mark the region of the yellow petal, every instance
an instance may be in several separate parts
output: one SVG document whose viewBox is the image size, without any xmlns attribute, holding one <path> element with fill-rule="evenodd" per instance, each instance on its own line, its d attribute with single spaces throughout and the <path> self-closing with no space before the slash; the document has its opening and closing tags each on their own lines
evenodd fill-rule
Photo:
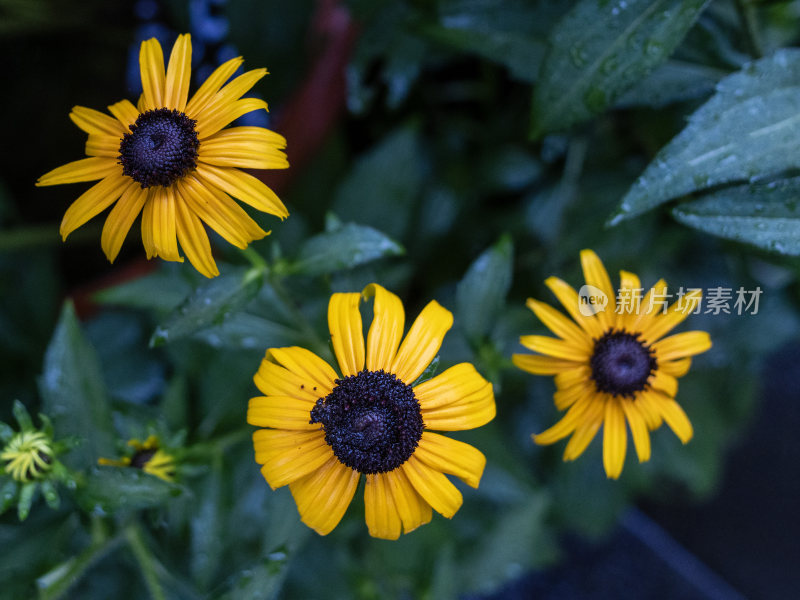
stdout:
<svg viewBox="0 0 800 600">
<path fill-rule="evenodd" d="M 137 185 L 128 178 L 117 173 L 107 177 L 82 194 L 76 201 L 72 203 L 65 213 L 61 223 L 60 230 L 61 237 L 65 240 L 70 233 L 113 204 L 128 188 Z"/>
<path fill-rule="evenodd" d="M 607 477 L 613 479 L 617 479 L 621 473 L 625 460 L 627 441 L 627 432 L 625 426 L 625 419 L 623 411 L 618 401 L 613 398 L 606 402 L 604 424 L 603 449 L 603 462 Z"/>
<path fill-rule="evenodd" d="M 344 377 L 355 375 L 364 368 L 365 354 L 362 321 L 359 310 L 360 294 L 356 293 L 336 293 L 331 296 L 328 308 L 328 322 L 331 338 L 331 342 L 342 373 Z"/>
<path fill-rule="evenodd" d="M 433 430 L 450 431 L 471 429 L 486 424 L 494 418 L 496 409 L 492 385 L 477 373 L 470 363 L 460 363 L 431 379 L 418 385 L 414 389 L 415 396 L 420 404 L 422 417 L 426 428 Z"/>
<path fill-rule="evenodd" d="M 91 135 L 106 135 L 115 137 L 121 139 L 127 128 L 110 116 L 91 108 L 80 106 L 74 106 L 69 116 L 72 121 L 82 130 Z"/>
<path fill-rule="evenodd" d="M 579 383 L 587 383 L 593 386 L 595 385 L 591 380 L 592 371 L 587 359 L 584 363 L 571 370 L 566 370 L 555 374 L 554 380 L 558 389 L 564 389 L 575 385 Z"/>
<path fill-rule="evenodd" d="M 152 38 L 141 43 L 139 59 L 141 78 L 143 90 L 144 108 L 150 110 L 164 107 L 165 72 L 164 67 L 163 51 L 157 39 Z"/>
<path fill-rule="evenodd" d="M 596 389 L 591 382 L 580 381 L 569 387 L 560 388 L 555 392 L 553 397 L 555 406 L 559 411 L 566 410 L 576 402 L 586 395 L 596 393 Z"/>
<path fill-rule="evenodd" d="M 268 111 L 268 104 L 262 100 L 255 98 L 244 98 L 233 102 L 226 104 L 209 116 L 206 116 L 205 109 L 197 119 L 196 131 L 201 142 L 216 133 L 239 117 L 256 110 L 263 110 Z"/>
<path fill-rule="evenodd" d="M 272 348 L 267 351 L 264 360 L 284 367 L 297 376 L 294 382 L 299 380 L 300 385 L 288 391 L 285 395 L 301 398 L 308 397 L 315 399 L 323 398 L 331 393 L 335 381 L 338 377 L 333 369 L 325 361 L 309 350 L 299 347 L 286 347 L 282 348 Z M 287 384 L 287 378 L 284 374 L 281 381 L 270 383 L 256 379 L 256 383 L 263 392 L 268 395 L 278 395 L 273 390 Z M 263 372 L 264 377 L 268 373 L 275 375 L 273 370 Z M 263 374 L 260 369 L 257 377 Z"/>
<path fill-rule="evenodd" d="M 180 193 L 178 192 L 176 208 L 176 222 L 178 242 L 192 265 L 202 274 L 210 279 L 220 274 L 213 257 L 207 233 L 201 221 L 190 209 Z"/>
<path fill-rule="evenodd" d="M 478 487 L 486 462 L 485 456 L 478 450 L 471 445 L 425 430 L 414 453 L 415 457 L 433 469 L 445 473 L 457 476 L 474 489 Z"/>
<path fill-rule="evenodd" d="M 285 138 L 267 129 L 259 127 L 235 127 L 222 130 L 204 140 L 199 149 L 199 161 L 215 166 L 261 169 L 279 169 L 288 168 L 289 164 L 285 153 L 280 148 L 285 148 Z"/>
<path fill-rule="evenodd" d="M 567 443 L 563 456 L 563 461 L 572 461 L 578 458 L 585 450 L 596 435 L 602 424 L 605 412 L 605 401 L 597 395 L 590 403 L 584 414 L 581 424 L 576 428 Z"/>
<path fill-rule="evenodd" d="M 310 414 L 316 402 L 288 396 L 271 396 L 265 397 L 261 396 L 250 399 L 247 414 L 247 423 L 256 426 L 290 430 L 318 430 L 322 427 L 319 423 L 315 424 L 310 423 Z"/>
<path fill-rule="evenodd" d="M 140 114 L 136 107 L 128 100 L 123 100 L 109 106 L 108 109 L 118 120 L 123 128 L 123 134 L 129 132 L 129 126 L 135 123 Z"/>
<path fill-rule="evenodd" d="M 117 175 L 121 176 L 122 170 L 115 158 L 103 157 L 90 157 L 68 163 L 50 171 L 37 180 L 36 186 L 46 186 L 97 180 Z"/>
<path fill-rule="evenodd" d="M 331 532 L 341 520 L 355 493 L 359 479 L 359 473 L 343 465 L 333 458 L 321 468 L 305 477 L 290 484 L 290 489 L 296 503 L 303 522 L 322 536 Z"/>
<path fill-rule="evenodd" d="M 373 283 L 366 286 L 362 292 L 362 298 L 374 297 L 373 320 L 368 333 L 366 360 L 366 368 L 371 371 L 384 370 L 388 372 L 394 359 L 403 334 L 404 326 L 404 307 L 399 297 L 377 284 Z"/>
<path fill-rule="evenodd" d="M 662 369 L 657 369 L 647 383 L 654 389 L 658 390 L 671 397 L 676 395 L 678 388 L 678 384 L 676 378 L 666 373 Z"/>
<path fill-rule="evenodd" d="M 622 399 L 621 405 L 627 419 L 632 435 L 639 462 L 645 462 L 649 460 L 651 455 L 651 446 L 648 428 L 644 417 L 640 411 L 635 401 L 627 399 Z"/>
<path fill-rule="evenodd" d="M 646 327 L 641 330 L 643 340 L 649 344 L 658 340 L 682 322 L 690 315 L 702 298 L 702 290 L 695 290 L 686 294 L 681 300 L 674 303 L 669 307 L 667 314 L 662 314 L 659 312 L 653 314 Z"/>
<path fill-rule="evenodd" d="M 656 283 L 647 293 L 641 302 L 638 314 L 630 315 L 626 321 L 626 330 L 632 333 L 640 332 L 648 327 L 650 323 L 659 313 L 664 308 L 660 301 L 666 298 L 667 288 L 667 284 L 663 279 L 659 279 Z"/>
<path fill-rule="evenodd" d="M 196 119 L 198 114 L 216 94 L 219 90 L 242 64 L 244 62 L 242 57 L 235 57 L 225 62 L 216 69 L 200 87 L 186 106 L 185 114 L 191 118 Z"/>
<path fill-rule="evenodd" d="M 402 469 L 398 468 L 390 472 L 385 473 L 384 476 L 403 526 L 404 532 L 408 533 L 431 520 L 432 516 L 432 508 L 415 489 Z"/>
<path fill-rule="evenodd" d="M 463 501 L 462 495 L 458 490 L 447 478 L 444 474 L 429 467 L 412 455 L 400 468 L 407 477 L 413 487 L 432 508 L 447 518 L 451 518 L 459 509 Z"/>
<path fill-rule="evenodd" d="M 411 385 L 424 371 L 438 353 L 446 333 L 452 327 L 453 321 L 452 313 L 435 301 L 431 301 L 421 312 L 414 322 L 399 349 L 392 364 L 391 372 L 395 374 L 400 380 Z"/>
<path fill-rule="evenodd" d="M 153 246 L 155 250 L 155 254 L 165 260 L 183 262 L 178 250 L 176 224 L 176 201 L 174 188 L 168 188 L 158 188 L 149 203 L 152 207 L 151 220 Z"/>
<path fill-rule="evenodd" d="M 662 394 L 654 390 L 647 390 L 647 389 L 637 394 L 635 401 L 642 415 L 649 430 L 653 431 L 659 428 L 663 422 L 659 406 L 660 398 Z"/>
<path fill-rule="evenodd" d="M 688 357 L 686 358 L 670 361 L 659 362 L 658 368 L 665 373 L 677 377 L 681 377 L 687 373 L 691 365 L 692 358 Z"/>
<path fill-rule="evenodd" d="M 593 338 L 600 337 L 605 331 L 595 315 L 583 315 L 580 311 L 580 300 L 576 291 L 569 284 L 558 278 L 554 277 L 550 277 L 544 281 L 557 298 L 573 320 Z"/>
<path fill-rule="evenodd" d="M 157 252 L 154 242 L 153 221 L 154 198 L 158 192 L 159 188 L 152 187 L 147 190 L 148 194 L 145 204 L 142 211 L 141 227 L 142 239 L 146 254 L 148 260 L 156 256 Z"/>
<path fill-rule="evenodd" d="M 627 324 L 641 309 L 641 303 L 643 291 L 640 281 L 637 275 L 628 271 L 620 270 L 620 287 L 618 301 L 616 308 L 616 325 L 617 329 L 626 329 Z"/>
<path fill-rule="evenodd" d="M 701 331 L 690 331 L 676 334 L 661 340 L 652 345 L 654 351 L 659 362 L 682 358 L 695 355 L 707 351 L 711 346 L 711 342 L 710 337 L 707 332 Z"/>
<path fill-rule="evenodd" d="M 529 298 L 526 303 L 527 307 L 532 310 L 543 324 L 559 337 L 580 349 L 584 349 L 587 353 L 591 351 L 593 344 L 592 340 L 583 330 L 557 310 L 542 302 Z"/>
<path fill-rule="evenodd" d="M 261 473 L 272 489 L 276 489 L 292 482 L 318 469 L 334 457 L 331 449 L 325 441 L 323 431 L 291 431 L 267 429 L 259 429 L 253 433 L 255 461 L 262 466 Z"/>
<path fill-rule="evenodd" d="M 181 196 L 191 210 L 212 229 L 232 245 L 243 249 L 252 241 L 266 236 L 267 232 L 260 228 L 256 222 L 234 201 L 224 192 L 212 186 L 205 185 L 192 175 L 183 178 L 177 182 L 177 188 Z"/>
<path fill-rule="evenodd" d="M 591 350 L 589 347 L 581 349 L 577 348 L 572 344 L 563 340 L 558 338 L 536 335 L 520 336 L 520 343 L 527 348 L 533 351 L 544 355 L 571 361 L 584 361 L 589 357 Z"/>
<path fill-rule="evenodd" d="M 673 399 L 659 394 L 658 399 L 658 407 L 664 420 L 677 436 L 684 445 L 693 437 L 693 427 L 682 407 Z"/>
<path fill-rule="evenodd" d="M 586 283 L 600 289 L 608 298 L 608 303 L 604 310 L 596 313 L 597 318 L 604 329 L 611 329 L 615 324 L 616 319 L 615 312 L 615 301 L 616 295 L 607 272 L 601 261 L 595 252 L 588 249 L 583 249 L 580 254 L 583 272 Z"/>
<path fill-rule="evenodd" d="M 148 193 L 137 184 L 131 183 L 125 190 L 119 200 L 114 206 L 106 219 L 101 236 L 101 246 L 109 261 L 113 263 L 118 254 L 125 239 L 133 223 L 140 213 L 146 201 Z"/>
<path fill-rule="evenodd" d="M 237 169 L 221 168 L 201 163 L 197 168 L 195 175 L 204 185 L 214 186 L 226 192 L 235 198 L 263 212 L 277 216 L 284 220 L 289 214 L 285 206 L 273 191 L 261 181 L 251 175 Z"/>
<path fill-rule="evenodd" d="M 212 121 L 220 114 L 224 112 L 254 86 L 257 81 L 264 77 L 267 73 L 266 69 L 261 68 L 249 71 L 233 79 L 218 91 L 200 111 L 198 111 L 195 117 L 198 122 L 198 126 L 202 123 Z M 206 136 L 200 136 L 201 139 Z"/>
<path fill-rule="evenodd" d="M 111 136 L 106 134 L 89 134 L 85 147 L 85 152 L 87 156 L 106 157 L 115 159 L 119 156 L 120 138 L 115 136 Z"/>
<path fill-rule="evenodd" d="M 277 363 L 270 351 L 262 361 L 258 371 L 254 377 L 254 382 L 261 392 L 269 396 L 288 396 L 314 403 L 318 399 L 326 396 L 330 393 L 336 374 L 325 361 L 304 349 L 296 348 L 291 351 L 301 354 L 308 353 L 300 360 L 318 363 L 312 367 L 314 371 L 327 371 L 327 376 L 331 377 L 327 385 L 323 386 L 319 385 L 314 381 L 310 381 L 304 370 L 298 374 Z M 295 358 L 292 364 L 299 359 Z"/>
<path fill-rule="evenodd" d="M 555 358 L 550 356 L 546 356 L 523 354 L 512 354 L 512 363 L 519 368 L 527 372 L 537 375 L 554 375 L 561 372 L 571 370 L 578 367 L 582 364 L 571 360 Z"/>
<path fill-rule="evenodd" d="M 373 537 L 392 540 L 398 539 L 401 533 L 402 525 L 385 474 L 367 474 L 366 478 L 364 498 L 365 506 L 365 518 L 369 533 Z"/>
<path fill-rule="evenodd" d="M 181 112 L 185 110 L 187 101 L 191 74 L 191 64 L 192 48 L 190 34 L 181 34 L 177 39 L 172 49 L 167 69 L 164 93 L 164 107 L 171 109 L 175 109 Z"/>
<path fill-rule="evenodd" d="M 584 414 L 588 407 L 596 401 L 596 394 L 588 394 L 572 405 L 564 416 L 554 425 L 540 434 L 536 434 L 532 436 L 535 443 L 539 445 L 548 445 L 556 442 L 570 435 L 584 420 Z"/>
</svg>

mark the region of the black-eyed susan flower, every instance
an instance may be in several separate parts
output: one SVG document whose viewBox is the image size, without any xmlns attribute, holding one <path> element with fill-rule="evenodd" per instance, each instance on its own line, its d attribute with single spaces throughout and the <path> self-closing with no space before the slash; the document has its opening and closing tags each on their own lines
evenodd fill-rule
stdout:
<svg viewBox="0 0 800 600">
<path fill-rule="evenodd" d="M 273 490 L 289 484 L 303 522 L 323 536 L 337 526 L 355 493 L 361 474 L 365 475 L 365 516 L 370 535 L 392 540 L 430 521 L 433 509 L 450 519 L 462 505 L 462 495 L 445 474 L 455 475 L 474 488 L 478 486 L 485 464 L 485 456 L 472 446 L 433 432 L 471 429 L 489 422 L 496 413 L 492 386 L 468 363 L 458 364 L 429 380 L 413 385 L 436 356 L 452 321 L 452 314 L 433 300 L 418 315 L 402 343 L 405 315 L 401 299 L 376 284 L 369 285 L 361 293 L 336 293 L 331 296 L 328 312 L 330 334 L 340 373 L 312 352 L 300 347 L 270 348 L 253 380 L 264 396 L 250 399 L 247 422 L 263 428 L 253 434 L 256 462 L 262 465 L 261 472 Z M 365 343 L 359 306 L 361 299 L 374 298 L 374 315 Z"/>
<path fill-rule="evenodd" d="M 675 398 L 678 387 L 677 378 L 686 374 L 691 364 L 691 357 L 711 348 L 710 336 L 704 331 L 690 331 L 663 337 L 695 310 L 701 298 L 701 290 L 695 290 L 683 296 L 667 308 L 667 285 L 660 279 L 642 299 L 638 276 L 622 270 L 619 303 L 603 264 L 592 250 L 582 250 L 581 261 L 587 288 L 594 296 L 580 295 L 561 279 L 550 277 L 545 282 L 573 320 L 544 303 L 529 298 L 527 305 L 558 338 L 534 335 L 521 336 L 521 345 L 539 354 L 514 354 L 513 363 L 520 368 L 536 375 L 554 375 L 557 390 L 554 396 L 555 407 L 568 412 L 557 424 L 532 438 L 538 444 L 551 444 L 571 435 L 564 453 L 564 460 L 573 460 L 580 456 L 603 425 L 603 462 L 608 478 L 619 478 L 625 460 L 627 441 L 626 420 L 640 463 L 649 460 L 651 452 L 649 432 L 666 422 L 684 444 L 693 436 L 692 425 Z"/>
<path fill-rule="evenodd" d="M 57 457 L 74 446 L 76 442 L 72 439 L 55 441 L 52 423 L 45 415 L 39 415 L 43 427 L 37 429 L 23 404 L 15 400 L 12 410 L 20 428 L 17 432 L 7 424 L 0 422 L 0 474 L 8 477 L 5 481 L 0 482 L 0 514 L 16 503 L 20 520 L 26 519 L 37 492 L 41 491 L 48 505 L 52 508 L 58 508 L 61 501 L 55 484 L 60 482 L 74 488 L 75 480 Z"/>
<path fill-rule="evenodd" d="M 174 481 L 176 469 L 176 460 L 172 454 L 160 447 L 159 437 L 151 435 L 143 442 L 135 438 L 128 441 L 127 445 L 135 451 L 130 455 L 117 459 L 98 458 L 98 464 L 104 466 L 130 467 L 138 469 L 169 482 Z"/>
<path fill-rule="evenodd" d="M 140 64 L 143 92 L 136 106 L 126 99 L 107 107 L 112 116 L 78 105 L 71 112 L 70 119 L 88 135 L 85 158 L 56 168 L 38 179 L 37 186 L 101 180 L 70 205 L 59 228 L 64 240 L 70 233 L 112 205 L 101 235 L 101 245 L 108 259 L 113 263 L 130 228 L 140 213 L 142 238 L 148 259 L 157 256 L 169 261 L 183 261 L 178 244 L 194 267 L 208 278 L 218 275 L 204 223 L 230 243 L 241 248 L 267 235 L 233 198 L 263 212 L 285 218 L 289 212 L 274 192 L 258 179 L 240 169 L 275 169 L 288 167 L 283 136 L 262 127 L 227 127 L 232 121 L 249 112 L 268 108 L 263 100 L 241 97 L 268 72 L 264 69 L 251 70 L 227 82 L 244 61 L 240 57 L 229 60 L 216 69 L 189 100 L 192 48 L 189 34 L 183 34 L 174 44 L 166 70 L 161 46 L 155 38 L 141 43 Z"/>
</svg>

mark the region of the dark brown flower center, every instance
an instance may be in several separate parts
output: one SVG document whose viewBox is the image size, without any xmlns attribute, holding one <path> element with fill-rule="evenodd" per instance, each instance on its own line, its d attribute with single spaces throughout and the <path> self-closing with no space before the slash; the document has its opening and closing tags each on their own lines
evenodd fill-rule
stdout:
<svg viewBox="0 0 800 600">
<path fill-rule="evenodd" d="M 311 412 L 310 423 L 321 423 L 325 432 L 325 439 L 341 463 L 364 474 L 388 472 L 400 466 L 413 454 L 421 437 L 424 426 L 419 405 L 412 388 L 390 373 L 364 370 L 355 375 L 336 380 L 336 385 L 327 397 L 318 400 Z"/>
<path fill-rule="evenodd" d="M 655 372 L 657 364 L 653 351 L 639 339 L 640 334 L 633 334 L 612 329 L 596 340 L 590 362 L 592 372 L 591 376 L 598 390 L 616 396 L 634 397 L 635 393 L 644 389 L 651 374 Z"/>
<path fill-rule="evenodd" d="M 177 180 L 195 169 L 198 154 L 199 140 L 195 129 L 196 121 L 176 110 L 161 108 L 142 113 L 121 140 L 119 152 L 119 163 L 123 168 L 123 174 L 132 178 L 144 188 L 155 186 L 170 186 Z"/>
</svg>

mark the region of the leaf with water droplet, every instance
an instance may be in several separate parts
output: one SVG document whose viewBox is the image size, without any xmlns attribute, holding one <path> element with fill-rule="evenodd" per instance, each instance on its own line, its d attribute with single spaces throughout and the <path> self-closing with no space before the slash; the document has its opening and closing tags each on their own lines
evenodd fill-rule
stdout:
<svg viewBox="0 0 800 600">
<path fill-rule="evenodd" d="M 368 226 L 347 222 L 334 231 L 321 233 L 305 241 L 295 262 L 288 267 L 289 272 L 307 275 L 320 275 L 351 268 L 383 257 L 400 255 L 404 253 L 403 247 L 382 232 Z"/>
<path fill-rule="evenodd" d="M 259 268 L 227 268 L 217 277 L 200 286 L 156 328 L 150 340 L 150 346 L 155 347 L 182 339 L 210 327 L 221 324 L 228 315 L 239 310 L 255 297 L 262 285 L 263 273 Z"/>
<path fill-rule="evenodd" d="M 484 252 L 471 264 L 462 280 L 458 284 L 456 290 L 455 321 L 473 346 L 478 346 L 494 325 L 495 320 L 502 309 L 511 283 L 513 262 L 513 244 L 510 235 L 503 235 L 495 244 Z"/>
<path fill-rule="evenodd" d="M 771 56 L 754 62 L 719 82 L 716 94 L 690 117 L 689 123 L 655 158 L 626 194 L 611 221 L 612 225 L 656 207 L 672 199 L 717 185 L 760 178 L 800 166 L 800 49 L 783 49 Z"/>
<path fill-rule="evenodd" d="M 96 351 L 83 334 L 71 303 L 66 303 L 45 355 L 43 372 L 39 380 L 39 390 L 43 399 L 42 412 L 50 417 L 59 438 L 73 436 L 82 441 L 77 447 L 64 456 L 63 462 L 72 468 L 81 469 L 94 465 L 100 456 L 107 456 L 115 451 L 111 432 L 113 428 L 108 396 Z"/>
<path fill-rule="evenodd" d="M 800 194 L 800 176 L 768 183 L 740 185 L 716 191 L 697 200 L 680 204 L 671 213 L 681 223 L 720 237 L 751 244 L 764 249 L 790 255 L 800 255 L 800 208 L 796 201 Z"/>
<path fill-rule="evenodd" d="M 549 36 L 549 50 L 545 57 L 537 86 L 534 91 L 530 136 L 535 139 L 549 132 L 564 130 L 601 112 L 623 93 L 670 56 L 706 5 L 709 0 L 634 0 L 599 3 L 595 0 L 580 0 L 555 26 Z M 669 9 L 680 7 L 680 13 L 669 18 L 663 16 L 676 12 Z"/>
</svg>

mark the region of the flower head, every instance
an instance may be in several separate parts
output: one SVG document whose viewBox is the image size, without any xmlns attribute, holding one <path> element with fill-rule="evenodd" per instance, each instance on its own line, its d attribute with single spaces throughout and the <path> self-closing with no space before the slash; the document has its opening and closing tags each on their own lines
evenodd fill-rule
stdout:
<svg viewBox="0 0 800 600">
<path fill-rule="evenodd" d="M 55 483 L 62 483 L 74 488 L 75 482 L 72 475 L 57 457 L 74 446 L 77 441 L 70 439 L 55 441 L 52 423 L 45 415 L 38 415 L 42 424 L 41 428 L 36 428 L 27 410 L 22 403 L 16 400 L 13 406 L 13 413 L 19 426 L 19 431 L 15 431 L 7 424 L 0 422 L 0 475 L 8 475 L 7 479 L 0 482 L 0 514 L 16 502 L 19 520 L 27 519 L 37 491 L 41 491 L 48 505 L 52 508 L 58 508 L 61 501 Z"/>
<path fill-rule="evenodd" d="M 175 481 L 176 461 L 174 456 L 160 447 L 159 437 L 151 435 L 143 442 L 138 439 L 131 439 L 126 444 L 135 451 L 131 454 L 118 459 L 99 458 L 97 463 L 103 466 L 131 467 L 136 468 L 169 482 Z"/>
<path fill-rule="evenodd" d="M 88 135 L 85 158 L 56 168 L 38 179 L 37 186 L 101 180 L 70 205 L 59 228 L 63 238 L 113 204 L 102 231 L 101 246 L 110 262 L 114 261 L 131 226 L 141 212 L 142 239 L 148 259 L 157 256 L 169 261 L 182 261 L 178 244 L 194 267 L 208 278 L 218 274 L 204 223 L 230 243 L 241 248 L 267 235 L 232 197 L 260 211 L 284 218 L 289 214 L 280 199 L 257 178 L 239 169 L 265 169 L 288 168 L 283 137 L 267 129 L 249 126 L 227 127 L 232 121 L 249 112 L 268 108 L 263 100 L 242 97 L 266 72 L 265 68 L 249 71 L 227 82 L 244 61 L 234 57 L 217 68 L 189 100 L 192 48 L 189 34 L 183 34 L 175 41 L 166 70 L 161 46 L 155 38 L 141 43 L 140 64 L 143 92 L 136 107 L 126 99 L 107 107 L 112 116 L 84 107 L 74 106 L 69 118 Z"/>
<path fill-rule="evenodd" d="M 311 351 L 299 347 L 269 348 L 253 381 L 264 395 L 250 399 L 247 422 L 263 428 L 254 433 L 255 458 L 267 483 L 274 489 L 289 484 L 303 522 L 323 536 L 333 530 L 351 502 L 362 474 L 366 477 L 365 496 L 366 522 L 371 536 L 392 540 L 430 521 L 433 509 L 450 519 L 462 504 L 462 495 L 444 473 L 455 475 L 474 488 L 478 486 L 486 460 L 481 452 L 470 445 L 433 432 L 473 429 L 490 421 L 496 413 L 492 386 L 468 363 L 459 364 L 428 380 L 414 385 L 437 354 L 444 337 L 452 325 L 452 314 L 433 300 L 422 310 L 403 341 L 405 315 L 401 299 L 377 284 L 370 284 L 361 293 L 334 293 L 329 302 L 328 317 L 331 339 L 340 373 Z M 374 297 L 374 316 L 365 344 L 359 302 Z"/>
<path fill-rule="evenodd" d="M 657 429 L 665 421 L 684 444 L 693 436 L 692 426 L 682 408 L 674 399 L 678 387 L 677 378 L 688 372 L 692 357 L 711 348 L 710 336 L 704 331 L 690 331 L 664 337 L 696 308 L 701 298 L 699 289 L 688 293 L 666 308 L 666 283 L 660 279 L 642 299 L 639 278 L 634 274 L 622 270 L 619 303 L 603 264 L 592 250 L 582 250 L 581 259 L 587 288 L 594 296 L 579 294 L 564 281 L 552 276 L 545 281 L 573 320 L 548 305 L 533 299 L 526 304 L 558 338 L 534 335 L 521 336 L 520 343 L 537 354 L 515 354 L 512 358 L 515 365 L 528 372 L 539 375 L 554 375 L 557 390 L 554 396 L 555 407 L 568 412 L 556 425 L 533 437 L 536 444 L 551 444 L 571 435 L 564 454 L 564 460 L 573 460 L 581 455 L 603 425 L 603 461 L 608 478 L 619 478 L 625 460 L 627 440 L 626 421 L 640 462 L 648 461 L 651 453 L 649 431 Z"/>
</svg>

